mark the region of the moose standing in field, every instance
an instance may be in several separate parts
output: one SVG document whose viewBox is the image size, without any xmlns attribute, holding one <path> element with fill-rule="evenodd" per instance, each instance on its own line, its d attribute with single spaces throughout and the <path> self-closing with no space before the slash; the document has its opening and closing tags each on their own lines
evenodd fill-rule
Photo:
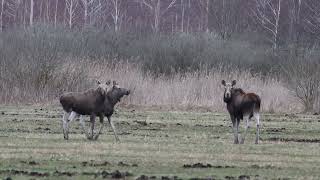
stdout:
<svg viewBox="0 0 320 180">
<path fill-rule="evenodd" d="M 103 104 L 103 115 L 107 117 L 109 123 L 112 129 L 117 142 L 119 142 L 120 141 L 117 135 L 115 127 L 111 119 L 111 115 L 112 116 L 114 112 L 114 108 L 117 103 L 120 102 L 121 98 L 126 95 L 129 95 L 131 91 L 124 88 L 120 88 L 118 83 L 115 81 L 113 81 L 113 85 L 111 89 L 107 92 L 106 97 Z M 99 130 L 95 137 L 93 137 L 94 140 L 98 139 L 99 135 L 101 132 L 102 131 L 104 122 L 102 117 L 100 119 L 100 123 L 101 125 Z M 95 121 L 92 121 L 90 122 L 94 124 L 91 126 L 94 126 Z M 82 117 L 81 115 L 80 120 Z"/>
<path fill-rule="evenodd" d="M 91 89 L 84 92 L 71 92 L 63 94 L 60 98 L 60 102 L 62 106 L 64 111 L 65 111 L 63 117 L 62 122 L 64 138 L 66 140 L 70 137 L 68 136 L 69 130 L 69 124 L 79 115 L 90 115 L 91 127 L 91 136 L 85 129 L 85 123 L 83 117 L 80 118 L 80 123 L 88 139 L 92 139 L 94 135 L 94 125 L 95 117 L 98 116 L 103 120 L 104 103 L 106 98 L 107 88 L 110 84 L 110 80 L 103 84 L 98 81 L 98 87 L 95 89 Z"/>
<path fill-rule="evenodd" d="M 238 144 L 239 143 L 238 134 L 240 121 L 241 119 L 245 120 L 246 124 L 245 125 L 245 131 L 242 138 L 240 142 L 242 144 L 244 143 L 246 134 L 249 127 L 249 121 L 253 116 L 256 120 L 256 136 L 255 143 L 258 144 L 259 142 L 259 127 L 260 121 L 259 123 L 260 113 L 259 115 L 261 101 L 260 97 L 254 93 L 245 93 L 242 89 L 238 88 L 234 88 L 236 81 L 234 80 L 230 83 L 226 83 L 226 81 L 222 79 L 222 85 L 225 87 L 223 99 L 224 101 L 227 105 L 227 109 L 230 115 L 231 120 L 233 125 L 234 140 L 234 144 Z"/>
</svg>

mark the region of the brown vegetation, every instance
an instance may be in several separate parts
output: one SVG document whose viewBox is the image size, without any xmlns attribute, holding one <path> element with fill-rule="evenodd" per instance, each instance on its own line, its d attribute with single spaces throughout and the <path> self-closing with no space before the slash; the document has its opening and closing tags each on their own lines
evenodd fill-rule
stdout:
<svg viewBox="0 0 320 180">
<path fill-rule="evenodd" d="M 280 80 L 270 77 L 264 77 L 258 74 L 253 75 L 248 71 L 242 71 L 235 69 L 231 72 L 226 72 L 218 67 L 207 70 L 203 69 L 198 72 L 193 72 L 181 74 L 178 73 L 169 77 L 164 75 L 156 77 L 142 71 L 140 65 L 123 62 L 114 64 L 110 63 L 101 64 L 85 60 L 75 60 L 82 63 L 74 63 L 70 61 L 60 65 L 56 71 L 52 72 L 54 77 L 49 83 L 40 88 L 31 85 L 34 83 L 32 79 L 25 79 L 23 83 L 15 83 L 14 85 L 8 82 L 1 81 L 2 92 L 0 95 L 1 102 L 5 104 L 46 103 L 50 103 L 54 102 L 58 104 L 57 99 L 63 92 L 70 91 L 81 91 L 92 87 L 96 79 L 106 80 L 109 79 L 114 79 L 121 83 L 122 86 L 132 90 L 132 94 L 120 103 L 124 105 L 134 105 L 148 107 L 156 106 L 181 108 L 186 109 L 202 107 L 211 111 L 224 111 L 225 107 L 222 96 L 223 94 L 223 88 L 220 81 L 225 77 L 229 79 L 237 79 L 239 87 L 243 88 L 250 92 L 256 92 L 263 100 L 261 108 L 263 112 L 298 112 L 302 108 L 298 100 L 284 84 Z M 221 94 L 218 96 L 214 95 Z"/>
</svg>

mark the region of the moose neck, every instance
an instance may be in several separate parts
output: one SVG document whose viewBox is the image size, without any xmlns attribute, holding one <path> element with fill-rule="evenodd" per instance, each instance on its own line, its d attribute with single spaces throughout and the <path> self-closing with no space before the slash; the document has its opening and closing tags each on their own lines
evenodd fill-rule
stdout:
<svg viewBox="0 0 320 180">
<path fill-rule="evenodd" d="M 112 96 L 112 94 L 107 94 L 107 98 L 111 106 L 114 107 L 119 101 L 118 97 Z"/>
</svg>

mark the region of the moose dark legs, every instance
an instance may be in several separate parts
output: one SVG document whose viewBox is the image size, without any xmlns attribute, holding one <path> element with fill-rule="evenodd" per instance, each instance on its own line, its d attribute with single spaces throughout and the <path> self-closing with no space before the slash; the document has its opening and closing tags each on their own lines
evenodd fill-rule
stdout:
<svg viewBox="0 0 320 180">
<path fill-rule="evenodd" d="M 104 115 L 102 114 L 99 116 L 100 120 L 100 127 L 98 132 L 93 138 L 93 140 L 97 140 L 104 126 Z"/>
<path fill-rule="evenodd" d="M 62 121 L 62 125 L 64 138 L 65 139 L 67 140 L 68 138 L 68 134 L 67 130 L 68 124 L 68 118 L 70 115 L 70 113 L 66 112 L 64 112 Z"/>
<path fill-rule="evenodd" d="M 106 117 L 108 118 L 108 121 L 112 129 L 117 142 L 121 142 L 120 141 L 118 137 L 114 126 L 112 121 L 111 120 L 111 116 Z"/>
<path fill-rule="evenodd" d="M 233 126 L 234 140 L 234 144 L 238 144 L 239 142 L 238 138 L 238 134 L 240 119 L 238 119 L 231 115 L 232 124 Z"/>
<path fill-rule="evenodd" d="M 80 124 L 82 128 L 82 129 L 85 134 L 88 140 L 89 138 L 90 140 L 90 136 L 85 126 L 85 120 L 83 115 L 81 115 L 80 118 Z"/>
<path fill-rule="evenodd" d="M 255 114 L 254 112 L 254 116 L 256 120 L 256 135 L 255 144 L 258 144 L 259 143 L 259 139 L 260 129 L 259 130 L 260 126 L 260 115 L 257 111 Z"/>
<path fill-rule="evenodd" d="M 256 135 L 255 144 L 258 144 L 259 142 L 259 138 L 260 128 L 259 130 L 260 122 L 260 114 L 258 112 L 254 112 L 253 115 L 254 119 L 255 117 L 256 123 Z M 247 132 L 250 126 L 250 124 L 249 126 L 250 120 L 251 120 L 249 115 L 246 115 L 243 117 L 245 129 L 241 140 L 240 144 L 243 144 L 244 143 Z"/>
<path fill-rule="evenodd" d="M 91 133 L 88 139 L 91 139 L 92 140 L 94 135 L 94 131 L 95 121 L 96 115 L 95 114 L 91 114 L 90 116 L 91 128 Z"/>
<path fill-rule="evenodd" d="M 244 131 L 243 135 L 242 136 L 242 140 L 241 138 L 240 144 L 244 144 L 245 138 L 247 134 L 247 132 L 249 128 L 250 116 L 248 115 L 244 115 L 243 117 L 245 130 Z"/>
</svg>

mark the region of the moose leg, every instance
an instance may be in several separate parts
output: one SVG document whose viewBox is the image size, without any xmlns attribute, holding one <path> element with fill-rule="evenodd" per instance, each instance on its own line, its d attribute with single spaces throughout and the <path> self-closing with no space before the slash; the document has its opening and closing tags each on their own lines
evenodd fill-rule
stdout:
<svg viewBox="0 0 320 180">
<path fill-rule="evenodd" d="M 260 115 L 257 111 L 255 114 L 254 112 L 254 116 L 256 120 L 256 135 L 255 144 L 258 144 L 259 143 L 259 139 L 260 129 L 259 130 L 260 126 Z"/>
<path fill-rule="evenodd" d="M 66 140 L 68 140 L 68 134 L 67 130 L 68 124 L 68 118 L 70 114 L 71 113 L 65 112 L 64 112 L 62 121 L 62 125 L 64 138 Z"/>
<path fill-rule="evenodd" d="M 106 118 L 108 118 L 108 121 L 112 129 L 117 142 L 121 142 L 120 141 L 118 137 L 114 126 L 112 120 L 111 122 L 111 117 L 110 116 Z"/>
<path fill-rule="evenodd" d="M 249 126 L 249 118 L 250 116 L 249 115 L 245 115 L 243 118 L 243 119 L 245 122 L 244 121 L 245 130 L 243 134 L 243 136 L 241 140 L 240 144 L 243 144 L 245 140 L 245 136 L 246 137 Z"/>
<path fill-rule="evenodd" d="M 75 119 L 78 114 L 76 112 L 72 111 L 70 115 L 67 119 L 66 128 L 65 126 L 66 130 L 65 128 L 67 138 L 68 140 L 69 128 L 69 124 Z"/>
<path fill-rule="evenodd" d="M 95 140 L 97 140 L 103 128 L 104 124 L 104 116 L 102 115 L 99 116 L 100 120 L 100 127 L 98 133 L 92 138 Z"/>
<path fill-rule="evenodd" d="M 239 143 L 238 138 L 238 130 L 237 125 L 238 127 L 237 123 L 237 119 L 233 116 L 231 116 L 232 123 L 233 127 L 234 139 L 234 144 L 238 144 Z"/>
<path fill-rule="evenodd" d="M 92 140 L 94 135 L 94 131 L 95 119 L 96 115 L 94 114 L 93 113 L 90 117 L 91 127 L 91 134 L 89 138 L 88 139 Z"/>
<path fill-rule="evenodd" d="M 83 131 L 88 139 L 90 139 L 90 136 L 86 128 L 85 127 L 85 122 L 84 117 L 82 114 L 80 117 L 80 123 Z"/>
</svg>

